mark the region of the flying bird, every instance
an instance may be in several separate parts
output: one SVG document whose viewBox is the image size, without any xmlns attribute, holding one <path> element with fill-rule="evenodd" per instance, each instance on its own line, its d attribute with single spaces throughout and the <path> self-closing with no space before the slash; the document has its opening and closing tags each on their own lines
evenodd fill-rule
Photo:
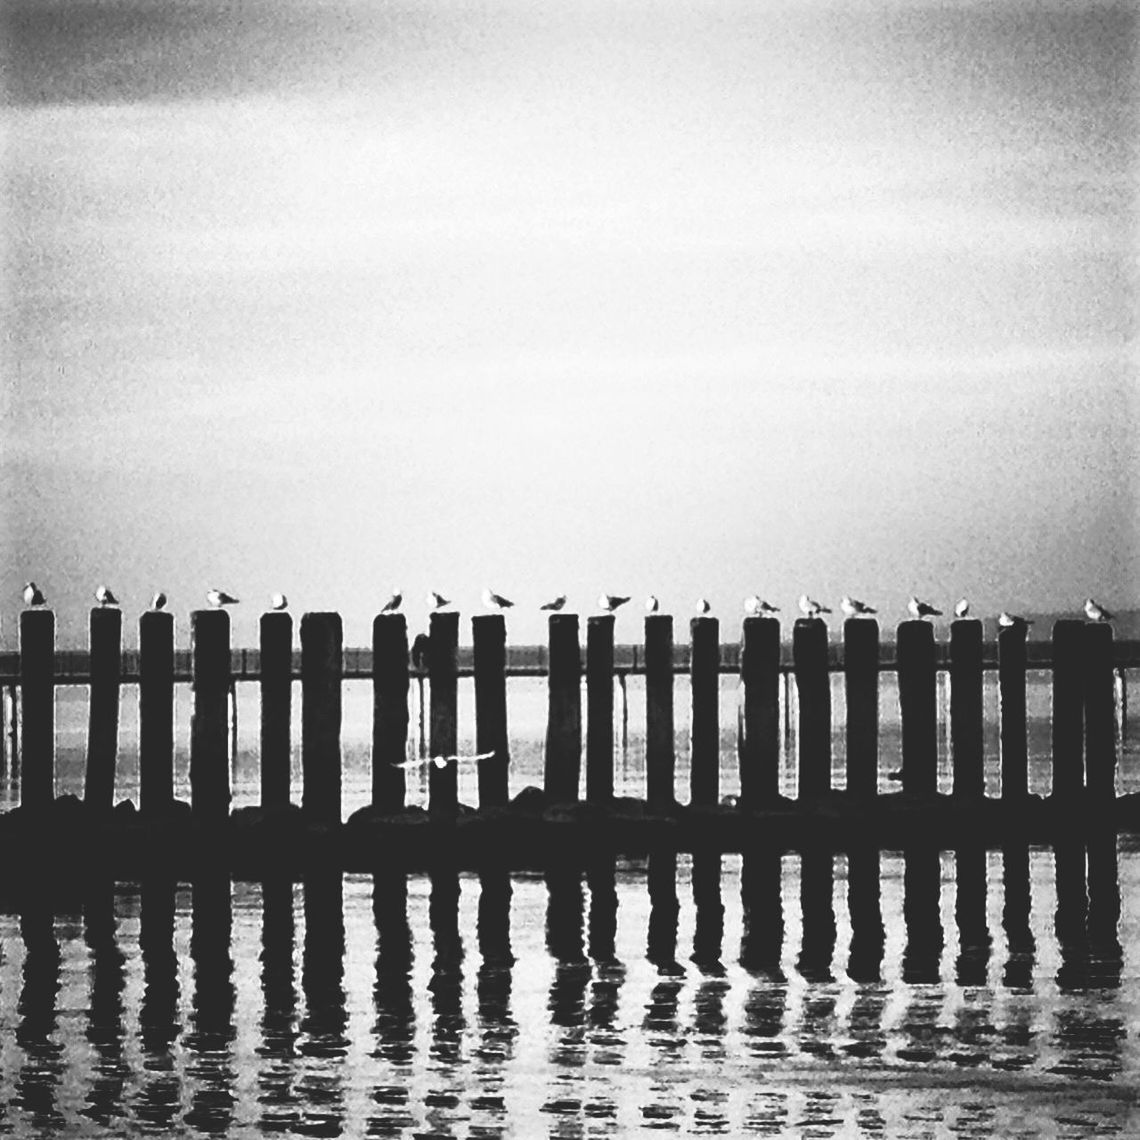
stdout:
<svg viewBox="0 0 1140 1140">
<path fill-rule="evenodd" d="M 167 604 L 167 596 L 164 592 L 160 591 L 154 594 L 151 603 L 151 608 L 156 611 L 160 611 L 164 610 Z"/>
<path fill-rule="evenodd" d="M 271 595 L 270 603 L 272 611 L 282 611 L 286 609 L 288 605 L 287 597 L 282 593 L 275 593 Z"/>
<path fill-rule="evenodd" d="M 212 589 L 207 592 L 206 598 L 209 605 L 214 608 L 218 608 L 239 603 L 239 599 L 226 592 L 215 589 Z"/>
<path fill-rule="evenodd" d="M 483 604 L 489 608 L 496 608 L 500 610 L 513 607 L 515 603 L 487 588 L 483 590 L 482 598 Z"/>
<path fill-rule="evenodd" d="M 439 610 L 451 605 L 451 601 L 436 591 L 432 591 L 428 594 L 427 601 L 433 610 Z"/>
<path fill-rule="evenodd" d="M 615 611 L 630 600 L 629 596 L 621 596 L 611 595 L 603 593 L 599 596 L 597 604 L 603 610 L 611 613 Z"/>
<path fill-rule="evenodd" d="M 543 604 L 539 608 L 543 611 L 550 611 L 554 612 L 562 610 L 567 601 L 567 595 L 561 594 L 552 600 Z"/>
<path fill-rule="evenodd" d="M 1093 622 L 1105 622 L 1113 620 L 1114 615 L 1105 609 L 1090 597 L 1084 602 L 1084 611 L 1088 619 Z"/>
<path fill-rule="evenodd" d="M 649 595 L 646 600 L 645 605 L 646 612 L 652 614 L 659 612 L 659 599 L 654 595 Z"/>
<path fill-rule="evenodd" d="M 27 582 L 23 592 L 23 597 L 24 603 L 28 606 L 41 606 L 46 605 L 46 599 L 44 595 L 34 582 Z"/>
<path fill-rule="evenodd" d="M 851 617 L 866 615 L 873 615 L 877 613 L 876 609 L 859 600 L 844 595 L 841 600 L 840 607 L 842 611 L 846 616 Z"/>
<path fill-rule="evenodd" d="M 699 615 L 706 615 L 711 612 L 711 605 L 707 599 L 702 597 L 697 599 L 695 606 L 696 613 Z"/>
<path fill-rule="evenodd" d="M 912 596 L 909 601 L 907 607 L 909 613 L 916 619 L 920 619 L 929 616 L 942 616 L 942 611 L 925 602 L 919 601 L 916 596 Z"/>
<path fill-rule="evenodd" d="M 1023 617 L 1003 611 L 999 614 L 998 623 L 1000 627 L 1005 628 L 1026 627 L 1033 623 Z"/>
<path fill-rule="evenodd" d="M 402 603 L 402 594 L 399 587 L 395 587 L 389 599 L 381 608 L 380 613 L 393 613 L 398 611 Z"/>
<path fill-rule="evenodd" d="M 396 768 L 408 770 L 431 767 L 442 769 L 459 761 L 478 761 L 493 758 L 496 754 L 495 750 L 467 755 L 438 755 L 422 759 L 416 758 L 392 765 Z"/>
<path fill-rule="evenodd" d="M 970 606 L 969 602 L 966 598 L 962 598 L 954 607 L 954 614 L 957 619 L 965 618 L 969 614 Z"/>
<path fill-rule="evenodd" d="M 833 612 L 828 608 L 804 594 L 799 597 L 798 602 L 798 606 L 801 612 L 806 616 L 810 618 L 818 617 L 821 614 L 829 614 Z"/>
<path fill-rule="evenodd" d="M 104 585 L 99 585 L 95 592 L 95 598 L 102 608 L 109 605 L 114 606 L 119 604 L 118 600 L 110 589 Z"/>
</svg>

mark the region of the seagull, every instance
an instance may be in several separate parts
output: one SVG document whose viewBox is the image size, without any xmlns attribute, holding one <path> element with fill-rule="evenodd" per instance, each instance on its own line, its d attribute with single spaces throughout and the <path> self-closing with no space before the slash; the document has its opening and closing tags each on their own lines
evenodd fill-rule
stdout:
<svg viewBox="0 0 1140 1140">
<path fill-rule="evenodd" d="M 515 603 L 487 588 L 483 590 L 482 599 L 484 606 L 491 608 L 504 609 L 513 607 Z"/>
<path fill-rule="evenodd" d="M 1005 611 L 1001 611 L 997 620 L 1000 627 L 1004 628 L 1027 627 L 1033 622 L 1017 615 L 1013 615 Z"/>
<path fill-rule="evenodd" d="M 411 759 L 391 766 L 396 768 L 408 770 L 431 767 L 444 770 L 448 765 L 461 761 L 478 761 L 493 758 L 496 754 L 495 750 L 468 755 L 439 755 L 423 759 Z"/>
<path fill-rule="evenodd" d="M 853 599 L 848 596 L 844 596 L 841 600 L 840 607 L 845 616 L 852 617 L 863 615 L 873 615 L 877 613 L 876 609 L 859 600 Z"/>
<path fill-rule="evenodd" d="M 916 619 L 920 619 L 929 616 L 942 616 L 942 612 L 928 603 L 919 601 L 914 595 L 909 600 L 907 608 L 909 613 Z"/>
<path fill-rule="evenodd" d="M 100 606 L 103 607 L 110 605 L 115 606 L 119 604 L 117 599 L 109 588 L 104 585 L 100 585 L 95 592 L 95 597 Z"/>
<path fill-rule="evenodd" d="M 41 606 L 46 605 L 46 598 L 34 582 L 29 581 L 25 586 L 23 593 L 23 599 L 26 605 L 31 606 Z"/>
<path fill-rule="evenodd" d="M 799 608 L 804 615 L 810 618 L 814 618 L 824 613 L 828 614 L 832 613 L 831 609 L 824 606 L 804 594 L 799 597 L 798 602 Z"/>
<path fill-rule="evenodd" d="M 402 594 L 399 587 L 394 587 L 389 599 L 382 607 L 380 613 L 393 613 L 399 610 L 402 600 Z"/>
<path fill-rule="evenodd" d="M 774 606 L 765 600 L 754 595 L 744 600 L 744 607 L 746 614 L 753 615 L 769 615 L 780 612 L 779 607 Z"/>
<path fill-rule="evenodd" d="M 567 601 L 567 595 L 561 594 L 538 608 L 543 611 L 550 611 L 554 612 L 562 610 Z"/>
<path fill-rule="evenodd" d="M 707 615 L 711 610 L 711 605 L 707 599 L 702 597 L 697 599 L 695 606 L 696 612 L 699 615 Z"/>
<path fill-rule="evenodd" d="M 282 611 L 286 609 L 288 605 L 287 597 L 282 593 L 273 593 L 270 600 L 271 609 L 275 611 Z"/>
<path fill-rule="evenodd" d="M 1113 620 L 1114 615 L 1102 607 L 1090 597 L 1084 602 L 1084 611 L 1088 619 L 1093 622 L 1107 622 Z"/>
<path fill-rule="evenodd" d="M 451 601 L 436 591 L 431 591 L 427 597 L 427 601 L 433 610 L 439 610 L 451 605 Z"/>
<path fill-rule="evenodd" d="M 964 597 L 954 606 L 954 616 L 959 619 L 967 617 L 970 607 L 969 601 Z"/>
<path fill-rule="evenodd" d="M 646 612 L 652 614 L 659 612 L 659 599 L 654 595 L 649 595 L 646 600 L 645 605 Z"/>
<path fill-rule="evenodd" d="M 603 610 L 611 613 L 615 611 L 630 600 L 629 596 L 620 596 L 605 594 L 604 593 L 599 596 L 597 604 Z"/>
<path fill-rule="evenodd" d="M 207 592 L 206 598 L 209 605 L 214 608 L 218 608 L 238 603 L 239 599 L 225 592 L 216 589 L 212 589 Z"/>
<path fill-rule="evenodd" d="M 161 611 L 165 609 L 167 602 L 167 597 L 164 592 L 160 591 L 153 595 L 151 603 L 151 608 L 156 611 Z"/>
</svg>

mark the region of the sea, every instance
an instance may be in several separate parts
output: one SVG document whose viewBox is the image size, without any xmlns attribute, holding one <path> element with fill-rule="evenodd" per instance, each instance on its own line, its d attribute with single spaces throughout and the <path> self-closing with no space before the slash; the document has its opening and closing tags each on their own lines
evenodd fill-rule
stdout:
<svg viewBox="0 0 1140 1140">
<path fill-rule="evenodd" d="M 0 1132 L 18 1136 L 557 1137 L 679 1135 L 826 1137 L 1079 1137 L 1140 1135 L 1140 837 L 1107 833 L 1086 845 L 792 853 L 760 848 L 741 854 L 677 853 L 625 858 L 584 850 L 546 868 L 452 865 L 444 855 L 428 870 L 243 880 L 211 874 L 187 883 L 152 877 L 28 893 L 0 910 Z M 547 693 L 542 679 L 510 679 L 511 794 L 541 783 Z M 371 692 L 366 682 L 346 683 L 343 732 L 344 816 L 368 801 Z M 632 677 L 614 720 L 616 792 L 645 795 L 645 689 Z M 87 708 L 85 689 L 58 690 L 56 792 L 81 792 Z M 256 685 L 238 686 L 232 778 L 234 806 L 257 803 L 259 718 Z M 1030 790 L 1049 792 L 1049 692 L 1047 673 L 1029 675 Z M 721 795 L 737 793 L 736 682 L 726 676 L 721 685 Z M 123 695 L 117 797 L 137 799 L 137 711 L 131 689 Z M 900 760 L 896 690 L 883 676 L 880 787 L 889 792 Z M 1118 791 L 1140 791 L 1140 751 L 1132 719 L 1118 725 Z M 687 683 L 677 683 L 677 799 L 688 799 Z M 996 694 L 987 681 L 987 790 L 1001 792 Z M 178 691 L 177 792 L 188 799 L 189 692 Z M 782 791 L 795 794 L 794 686 L 781 762 Z M 460 756 L 474 751 L 473 692 L 460 683 Z M 834 689 L 833 784 L 843 786 L 842 685 Z M 460 800 L 477 802 L 474 765 L 459 760 Z M 413 682 L 409 761 L 418 760 L 420 693 Z M 408 801 L 426 804 L 427 768 L 411 767 Z M 949 790 L 949 749 L 942 740 L 939 781 Z M 2 781 L 0 806 L 15 804 L 19 788 Z M 300 801 L 300 755 L 294 757 L 295 797 Z"/>
</svg>

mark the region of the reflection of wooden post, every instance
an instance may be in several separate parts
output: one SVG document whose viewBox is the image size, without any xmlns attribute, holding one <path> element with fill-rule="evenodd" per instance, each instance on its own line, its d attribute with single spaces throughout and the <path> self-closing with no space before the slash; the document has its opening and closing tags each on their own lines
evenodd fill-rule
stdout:
<svg viewBox="0 0 1140 1140">
<path fill-rule="evenodd" d="M 647 799 L 650 806 L 660 809 L 670 807 L 675 802 L 674 783 L 675 758 L 674 723 L 673 620 L 671 615 L 653 614 L 645 617 L 645 653 L 647 720 L 646 756 L 647 774 Z"/>
<path fill-rule="evenodd" d="M 690 620 L 691 655 L 690 674 L 692 702 L 690 789 L 690 804 L 697 806 L 711 806 L 717 804 L 719 793 L 719 621 L 713 617 L 701 616 Z"/>
<path fill-rule="evenodd" d="M 23 743 L 21 759 L 22 790 L 21 804 L 32 811 L 45 809 L 52 804 L 54 797 L 54 680 L 55 614 L 47 609 L 27 609 L 20 614 L 20 697 L 22 704 Z"/>
<path fill-rule="evenodd" d="M 228 816 L 230 795 L 227 728 L 228 706 L 231 672 L 229 614 L 221 608 L 191 612 L 193 710 L 191 720 L 190 780 L 193 812 L 196 818 L 205 823 L 217 823 Z"/>
<path fill-rule="evenodd" d="M 879 627 L 877 621 L 865 618 L 849 618 L 843 624 L 846 709 L 846 785 L 848 792 L 861 797 L 871 797 L 878 793 L 879 654 Z"/>
<path fill-rule="evenodd" d="M 152 610 L 142 614 L 139 620 L 139 721 L 140 811 L 162 813 L 173 804 L 174 718 L 174 615 L 168 612 Z"/>
<path fill-rule="evenodd" d="M 341 616 L 334 612 L 315 612 L 302 615 L 300 627 L 302 662 L 302 805 L 305 815 L 314 822 L 335 825 L 341 823 L 341 744 L 343 653 L 343 634 Z"/>
<path fill-rule="evenodd" d="M 587 697 L 586 796 L 588 803 L 606 804 L 612 800 L 614 789 L 614 751 L 613 747 L 614 699 L 614 614 L 589 616 L 587 620 Z"/>
<path fill-rule="evenodd" d="M 90 612 L 90 673 L 89 722 L 84 794 L 85 805 L 93 811 L 108 811 L 113 807 L 118 740 L 121 667 L 122 611 L 116 607 L 95 607 Z"/>
<path fill-rule="evenodd" d="M 581 664 L 579 642 L 579 618 L 573 614 L 552 614 L 548 620 L 549 636 L 549 663 L 548 681 L 549 697 L 544 778 L 545 790 L 548 798 L 556 802 L 569 802 L 577 800 L 581 762 Z"/>
<path fill-rule="evenodd" d="M 933 627 L 925 621 L 916 619 L 902 622 L 897 628 L 897 652 L 898 686 L 902 731 L 903 791 L 930 794 L 937 792 L 937 689 L 935 647 Z"/>
<path fill-rule="evenodd" d="M 1084 719 L 1084 677 L 1083 666 L 1084 622 L 1075 620 L 1059 620 L 1054 624 L 1052 634 L 1052 764 L 1052 791 L 1055 796 L 1067 796 L 1083 791 L 1085 783 L 1083 745 Z"/>
<path fill-rule="evenodd" d="M 263 808 L 289 805 L 291 786 L 291 721 L 293 618 L 288 612 L 273 611 L 262 614 L 260 620 L 260 686 L 261 716 L 260 799 Z"/>
<path fill-rule="evenodd" d="M 950 624 L 950 693 L 951 751 L 953 766 L 953 792 L 955 796 L 978 799 L 985 796 L 984 763 L 983 681 L 983 630 L 981 622 L 973 619 L 959 619 Z"/>
<path fill-rule="evenodd" d="M 409 718 L 408 702 L 409 688 L 409 670 L 406 616 L 396 613 L 380 613 L 373 621 L 373 728 L 372 751 L 372 806 L 384 812 L 398 812 L 405 806 L 406 776 L 402 765 L 406 759 Z"/>
<path fill-rule="evenodd" d="M 506 631 L 504 615 L 498 613 L 472 616 L 476 727 L 476 750 L 482 757 L 478 762 L 479 807 L 505 806 L 509 800 L 509 751 L 506 682 Z"/>
<path fill-rule="evenodd" d="M 1112 801 L 1115 797 L 1116 764 L 1115 713 L 1113 674 L 1113 657 L 1114 637 L 1112 628 L 1109 624 L 1087 623 L 1084 630 L 1085 725 L 1086 780 L 1089 797 L 1100 802 Z"/>
<path fill-rule="evenodd" d="M 459 612 L 433 612 L 429 618 L 428 662 L 430 687 L 430 731 L 429 750 L 432 757 L 452 757 L 457 750 L 458 627 Z M 458 785 L 457 760 L 440 767 L 432 764 L 429 770 L 429 811 L 436 814 L 453 815 L 458 805 Z"/>
<path fill-rule="evenodd" d="M 828 632 L 826 623 L 820 618 L 802 618 L 796 620 L 793 630 L 793 657 L 799 703 L 798 739 L 799 743 L 799 799 L 825 794 L 830 790 L 831 744 L 831 717 L 830 680 L 828 670 Z"/>
<path fill-rule="evenodd" d="M 1026 626 L 1019 625 L 999 630 L 998 639 L 1000 723 L 1002 798 L 1025 796 L 1028 790 L 1028 758 L 1026 704 Z"/>
<path fill-rule="evenodd" d="M 748 807 L 773 801 L 779 793 L 780 725 L 780 624 L 778 619 L 748 616 L 743 621 L 740 674 L 743 691 L 742 731 L 738 744 L 740 771 L 741 804 Z"/>
</svg>

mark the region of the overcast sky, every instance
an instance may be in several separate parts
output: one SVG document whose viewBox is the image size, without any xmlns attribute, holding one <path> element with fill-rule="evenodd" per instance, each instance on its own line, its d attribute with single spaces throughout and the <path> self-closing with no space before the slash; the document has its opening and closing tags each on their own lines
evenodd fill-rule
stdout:
<svg viewBox="0 0 1140 1140">
<path fill-rule="evenodd" d="M 1136 363 L 1137 170 L 1136 9 L 1130 4 L 996 0 L 987 3 L 503 2 L 8 0 L 3 211 L 5 324 L 0 485 L 2 636 L 10 644 L 21 583 L 34 577 L 59 611 L 63 642 L 81 644 L 92 589 L 108 581 L 133 615 L 162 587 L 182 615 L 214 584 L 243 596 L 235 637 L 248 643 L 270 591 L 285 590 L 297 609 L 341 609 L 355 644 L 394 584 L 405 588 L 417 628 L 431 587 L 474 609 L 485 583 L 518 600 L 511 638 L 535 641 L 543 629 L 532 606 L 563 590 L 586 612 L 599 591 L 658 595 L 679 616 L 703 593 L 733 622 L 754 590 L 788 608 L 802 590 L 833 602 L 849 591 L 898 618 L 911 592 L 950 604 L 964 592 L 980 610 L 1071 608 L 1091 592 L 1111 607 L 1140 604 Z M 637 637 L 636 614 L 620 620 L 619 639 Z"/>
</svg>

